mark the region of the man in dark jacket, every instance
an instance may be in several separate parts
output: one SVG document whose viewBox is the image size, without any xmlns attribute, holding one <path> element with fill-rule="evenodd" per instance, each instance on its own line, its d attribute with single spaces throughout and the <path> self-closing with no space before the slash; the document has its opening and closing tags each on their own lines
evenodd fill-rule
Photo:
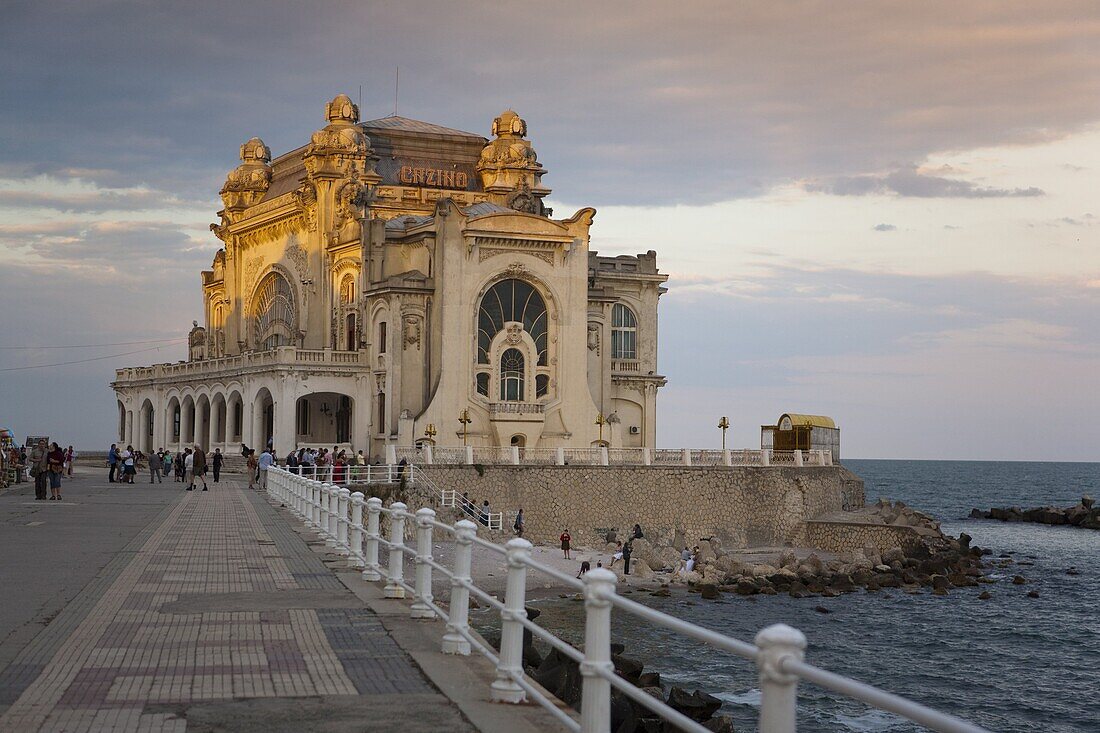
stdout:
<svg viewBox="0 0 1100 733">
<path fill-rule="evenodd" d="M 629 539 L 622 548 L 623 556 L 623 561 L 624 565 L 623 570 L 624 575 L 630 575 L 630 563 L 632 551 L 633 539 Z"/>
<path fill-rule="evenodd" d="M 212 457 L 212 467 L 214 483 L 218 483 L 224 459 L 224 456 L 220 453 L 220 448 L 216 448 L 213 456 Z"/>
<path fill-rule="evenodd" d="M 116 444 L 112 444 L 108 454 L 109 476 L 109 482 L 115 482 L 116 478 L 116 472 L 118 465 L 118 452 Z"/>
<path fill-rule="evenodd" d="M 45 438 L 39 440 L 35 447 L 32 449 L 30 457 L 30 470 L 35 482 L 35 500 L 46 500 L 46 496 L 48 475 L 48 452 Z"/>
</svg>

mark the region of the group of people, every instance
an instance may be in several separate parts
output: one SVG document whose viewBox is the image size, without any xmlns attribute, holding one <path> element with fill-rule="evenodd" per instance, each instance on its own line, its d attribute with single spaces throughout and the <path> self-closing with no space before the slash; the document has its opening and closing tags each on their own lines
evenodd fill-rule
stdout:
<svg viewBox="0 0 1100 733">
<path fill-rule="evenodd" d="M 607 569 L 613 568 L 617 562 L 622 562 L 624 575 L 630 575 L 630 562 L 633 551 L 633 544 L 635 540 L 645 538 L 640 524 L 636 523 L 633 527 L 631 534 L 625 543 L 617 540 L 615 550 Z M 565 529 L 559 538 L 565 559 L 571 559 L 571 536 L 568 529 Z M 591 570 L 591 562 L 583 559 L 577 577 L 578 579 Z M 602 562 L 597 562 L 597 567 L 603 567 Z"/>
<path fill-rule="evenodd" d="M 484 526 L 488 527 L 490 523 L 490 516 L 492 512 L 491 506 L 488 500 L 484 500 L 480 506 L 477 505 L 475 500 L 471 500 L 469 496 L 469 492 L 464 492 L 460 503 L 463 512 Z M 518 537 L 522 537 L 523 525 L 523 511 L 522 508 L 518 511 L 516 520 L 513 524 L 513 530 Z"/>
<path fill-rule="evenodd" d="M 62 450 L 56 441 L 48 444 L 44 438 L 39 440 L 28 453 L 24 446 L 17 451 L 13 448 L 9 453 L 9 459 L 16 468 L 17 481 L 21 481 L 23 470 L 27 472 L 35 484 L 35 500 L 45 500 L 58 501 L 62 500 L 62 476 L 72 477 L 72 465 L 76 455 L 72 447 Z M 50 494 L 47 498 L 47 485 Z"/>
<path fill-rule="evenodd" d="M 165 476 L 173 476 L 175 482 L 188 483 L 187 491 L 195 490 L 196 480 L 200 480 L 203 486 L 202 491 L 208 491 L 208 485 L 205 477 L 209 466 L 212 470 L 214 483 L 219 483 L 224 457 L 219 447 L 208 457 L 199 445 L 174 453 L 163 448 L 156 451 L 153 455 L 147 457 L 140 451 L 136 451 L 131 444 L 120 450 L 117 444 L 112 444 L 108 452 L 107 463 L 109 468 L 108 477 L 109 482 L 134 484 L 139 467 L 146 463 L 149 473 L 149 483 L 162 483 Z"/>
</svg>

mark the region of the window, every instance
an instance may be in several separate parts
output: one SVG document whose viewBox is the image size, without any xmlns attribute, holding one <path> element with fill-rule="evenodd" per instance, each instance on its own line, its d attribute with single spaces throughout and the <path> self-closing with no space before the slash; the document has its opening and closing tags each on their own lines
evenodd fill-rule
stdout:
<svg viewBox="0 0 1100 733">
<path fill-rule="evenodd" d="M 378 353 L 381 354 L 386 353 L 387 347 L 387 323 L 384 321 L 379 323 L 379 340 Z"/>
<path fill-rule="evenodd" d="M 637 321 L 633 312 L 626 306 L 622 304 L 615 304 L 612 313 L 612 359 L 637 359 L 636 345 Z"/>
<path fill-rule="evenodd" d="M 376 433 L 383 434 L 386 432 L 386 400 L 385 395 L 382 391 L 377 394 L 378 414 L 378 419 L 376 427 Z"/>
<path fill-rule="evenodd" d="M 477 392 L 485 397 L 489 397 L 489 389 L 490 375 L 486 372 L 481 372 L 476 375 Z"/>
<path fill-rule="evenodd" d="M 355 351 L 357 347 L 356 316 L 354 313 L 349 313 L 346 318 L 346 347 L 348 351 Z"/>
<path fill-rule="evenodd" d="M 549 384 L 549 375 L 541 374 L 536 376 L 536 397 L 542 397 L 547 395 Z"/>
<path fill-rule="evenodd" d="M 524 374 L 525 362 L 523 354 L 518 349 L 510 348 L 502 353 L 500 365 L 500 400 L 505 401 L 524 401 Z"/>
<path fill-rule="evenodd" d="M 533 340 L 537 351 L 537 365 L 547 366 L 547 310 L 542 297 L 532 285 L 521 280 L 509 279 L 498 282 L 482 297 L 478 315 L 478 364 L 490 364 L 489 351 L 493 337 L 503 329 L 507 322 L 518 322 L 523 324 L 524 329 Z"/>
<path fill-rule="evenodd" d="M 355 281 L 353 275 L 349 274 L 342 279 L 340 286 L 340 296 L 342 304 L 347 305 L 354 303 L 355 297 Z"/>
<path fill-rule="evenodd" d="M 173 437 L 177 442 L 180 438 L 181 424 L 181 407 L 177 404 L 173 410 Z"/>
<path fill-rule="evenodd" d="M 296 310 L 293 291 L 288 281 L 280 273 L 272 272 L 266 276 L 257 289 L 252 304 L 254 343 L 257 349 L 268 350 L 291 344 L 296 336 Z"/>
</svg>

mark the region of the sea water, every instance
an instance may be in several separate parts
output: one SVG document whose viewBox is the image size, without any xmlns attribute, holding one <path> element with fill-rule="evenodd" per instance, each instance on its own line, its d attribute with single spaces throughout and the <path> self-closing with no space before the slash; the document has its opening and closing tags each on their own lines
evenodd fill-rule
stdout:
<svg viewBox="0 0 1100 733">
<path fill-rule="evenodd" d="M 915 595 L 892 589 L 875 593 L 858 592 L 837 597 L 793 599 L 785 595 L 741 597 L 726 593 L 720 601 L 703 601 L 698 595 L 676 590 L 669 599 L 633 593 L 632 598 L 689 621 L 747 641 L 768 624 L 783 622 L 804 631 L 808 639 L 807 660 L 820 667 L 861 680 L 997 731 L 1100 731 L 1100 530 L 964 519 L 972 507 L 1073 505 L 1086 493 L 1100 500 L 1100 463 L 1075 463 L 848 460 L 845 464 L 864 479 L 868 504 L 882 496 L 903 501 L 942 520 L 942 529 L 953 536 L 965 530 L 976 544 L 1034 565 L 1014 565 L 994 573 L 998 584 L 951 590 L 947 597 L 934 596 L 926 589 Z M 724 700 L 721 713 L 733 717 L 737 731 L 755 730 L 760 696 L 755 668 L 749 663 L 615 611 L 612 638 L 627 645 L 626 655 L 644 661 L 648 670 L 659 671 L 665 683 L 708 692 Z M 917 731 L 920 727 L 802 682 L 799 689 L 799 731 Z M 541 603 L 539 623 L 577 644 L 583 640 L 583 608 L 579 602 L 557 599 Z M 1029 579 L 1026 585 L 1010 584 L 1016 573 Z M 990 601 L 977 599 L 983 589 L 994 594 Z M 1030 590 L 1039 590 L 1038 599 L 1027 598 Z M 1065 574 L 1072 565 L 1080 575 Z"/>
</svg>

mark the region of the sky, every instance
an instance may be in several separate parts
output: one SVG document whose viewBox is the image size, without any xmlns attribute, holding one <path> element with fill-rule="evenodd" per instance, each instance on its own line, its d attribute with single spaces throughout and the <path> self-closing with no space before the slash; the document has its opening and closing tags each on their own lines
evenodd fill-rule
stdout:
<svg viewBox="0 0 1100 733">
<path fill-rule="evenodd" d="M 1096 461 L 1100 433 L 1100 170 L 1100 7 L 1094 2 L 631 2 L 496 3 L 482 2 L 6 2 L 0 32 L 0 402 L 0 424 L 93 450 L 111 442 L 117 417 L 109 384 L 116 367 L 185 358 L 181 339 L 201 313 L 199 273 L 220 246 L 208 229 L 221 205 L 217 193 L 244 140 L 259 135 L 277 154 L 298 146 L 323 124 L 323 104 L 341 91 L 360 98 L 364 120 L 393 113 L 395 68 L 400 67 L 399 114 L 487 135 L 493 116 L 510 106 L 526 119 L 558 216 L 595 206 L 592 246 L 607 255 L 656 251 L 670 282 L 660 307 L 659 369 L 670 381 L 659 395 L 658 442 L 662 447 L 717 447 L 719 417 L 730 417 L 729 445 L 758 447 L 760 426 L 789 411 L 832 415 L 840 426 L 845 457 Z"/>
</svg>

